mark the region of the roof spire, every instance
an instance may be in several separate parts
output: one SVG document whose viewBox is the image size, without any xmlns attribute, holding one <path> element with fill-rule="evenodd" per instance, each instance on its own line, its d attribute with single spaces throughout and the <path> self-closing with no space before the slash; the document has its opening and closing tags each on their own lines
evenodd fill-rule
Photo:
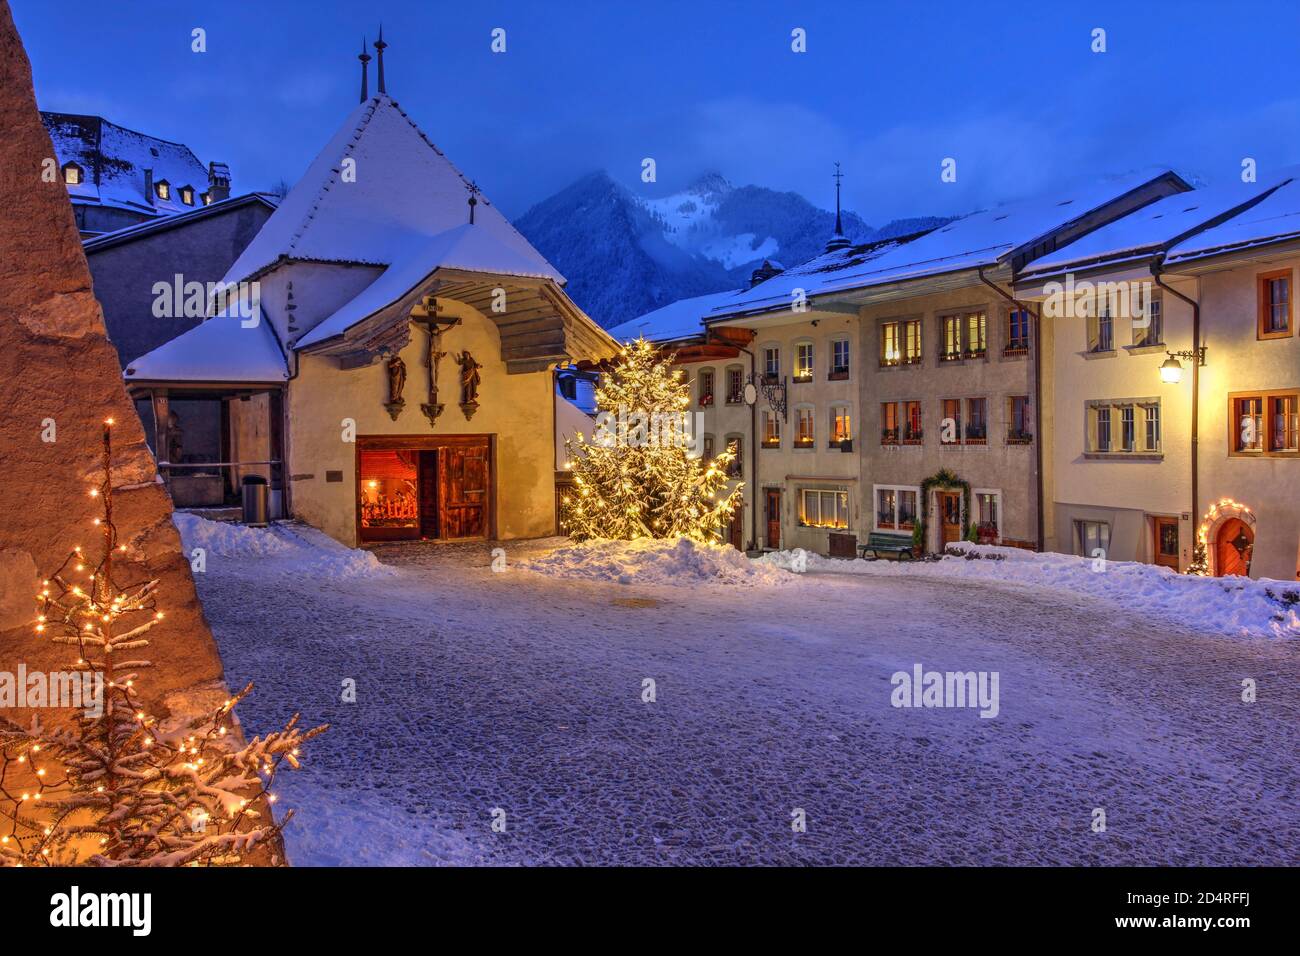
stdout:
<svg viewBox="0 0 1300 956">
<path fill-rule="evenodd" d="M 387 45 L 383 40 L 382 27 L 381 23 L 377 42 L 375 42 L 374 46 L 377 52 L 377 75 L 378 92 L 381 94 L 386 94 L 386 89 L 384 67 L 383 52 Z"/>
<path fill-rule="evenodd" d="M 363 41 L 361 51 L 358 57 L 361 63 L 361 87 L 360 102 L 364 103 L 369 98 L 368 89 L 368 63 L 371 58 L 367 51 L 367 43 L 363 35 Z"/>
<path fill-rule="evenodd" d="M 841 210 L 841 181 L 843 177 L 841 170 L 841 164 L 837 160 L 835 164 L 835 172 L 833 176 L 836 183 L 836 216 L 834 233 L 826 246 L 826 252 L 830 252 L 848 248 L 851 244 L 843 232 Z"/>
</svg>

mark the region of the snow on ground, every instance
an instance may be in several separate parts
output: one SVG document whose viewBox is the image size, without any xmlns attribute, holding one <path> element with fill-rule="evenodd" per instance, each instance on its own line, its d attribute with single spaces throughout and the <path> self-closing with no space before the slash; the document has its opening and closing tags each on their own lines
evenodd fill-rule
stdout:
<svg viewBox="0 0 1300 956">
<path fill-rule="evenodd" d="M 394 570 L 382 564 L 369 552 L 344 547 L 315 528 L 295 522 L 277 522 L 267 528 L 253 528 L 229 522 L 214 521 L 187 512 L 174 512 L 173 520 L 180 534 L 185 551 L 190 556 L 196 547 L 204 552 L 205 573 L 215 564 L 230 559 L 265 558 L 264 572 L 275 574 L 305 574 L 324 580 L 341 580 L 356 577 L 390 576 Z"/>
<path fill-rule="evenodd" d="M 278 526 L 241 545 L 239 532 L 196 528 L 223 542 L 196 580 L 232 685 L 257 682 L 239 713 L 248 733 L 267 733 L 299 709 L 305 725 L 332 725 L 304 754 L 303 769 L 278 777 L 279 806 L 297 808 L 286 835 L 291 860 L 300 864 L 805 864 L 1294 864 L 1300 853 L 1299 645 L 1293 640 L 1253 640 L 1195 630 L 1061 587 L 1026 586 L 1004 561 L 920 563 L 855 574 L 827 573 L 815 558 L 790 587 L 746 587 L 690 579 L 622 584 L 613 578 L 568 578 L 528 570 L 561 542 L 391 544 L 374 549 L 390 572 L 338 578 L 282 571 L 313 564 L 300 553 L 254 553 L 267 534 L 309 541 L 302 529 Z M 919 664 L 926 669 L 991 671 L 1000 674 L 999 715 L 984 720 L 972 709 L 895 709 L 890 676 Z M 807 812 L 807 833 L 791 832 L 794 809 Z M 505 571 L 492 571 L 493 547 L 508 552 Z M 1107 830 L 1092 832 L 1094 809 L 1106 809 Z M 341 700 L 343 680 L 356 681 L 355 703 Z M 1257 683 L 1258 700 L 1241 701 L 1246 678 Z M 491 830 L 495 809 L 506 811 L 506 832 Z M 655 701 L 642 699 L 647 677 L 655 681 Z"/>
<path fill-rule="evenodd" d="M 801 551 L 772 552 L 755 562 L 789 570 L 800 560 L 812 571 L 889 576 L 925 577 L 993 582 L 1056 591 L 1085 599 L 1106 602 L 1134 614 L 1198 630 L 1250 637 L 1300 637 L 1300 583 L 1264 579 L 1195 577 L 1176 573 L 1165 567 L 1132 562 L 1101 561 L 1059 554 L 1039 554 L 1012 548 L 965 544 L 949 546 L 972 557 L 948 556 L 937 562 L 876 561 L 832 559 Z"/>
<path fill-rule="evenodd" d="M 522 563 L 521 568 L 559 577 L 616 582 L 622 584 L 668 584 L 672 585 L 715 584 L 778 586 L 791 583 L 791 574 L 775 565 L 753 561 L 729 545 L 709 544 L 681 538 L 676 540 L 592 541 L 560 547 L 548 554 Z"/>
</svg>

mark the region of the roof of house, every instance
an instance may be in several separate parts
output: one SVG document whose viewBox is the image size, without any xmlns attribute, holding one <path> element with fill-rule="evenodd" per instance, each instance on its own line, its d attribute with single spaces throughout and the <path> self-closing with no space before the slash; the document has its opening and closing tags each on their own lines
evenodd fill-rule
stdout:
<svg viewBox="0 0 1300 956">
<path fill-rule="evenodd" d="M 165 215 L 185 212 L 195 208 L 180 200 L 180 187 L 193 186 L 196 199 L 209 185 L 208 169 L 188 147 L 119 126 L 98 116 L 42 111 L 41 116 L 50 135 L 60 167 L 75 161 L 85 172 L 82 183 L 66 186 L 72 201 L 122 208 L 149 215 Z M 145 169 L 152 169 L 154 184 L 165 179 L 173 188 L 165 201 L 154 194 L 151 201 L 145 187 Z"/>
<path fill-rule="evenodd" d="M 1256 204 L 1221 223 L 1189 237 L 1171 247 L 1166 254 L 1166 264 L 1172 266 L 1207 257 L 1300 238 L 1300 167 L 1292 167 L 1280 173 L 1285 179 Z"/>
<path fill-rule="evenodd" d="M 1293 177 L 1294 171 L 1283 171 L 1257 183 L 1234 182 L 1173 195 L 1156 201 L 1087 234 L 1077 240 L 1026 265 L 1021 274 L 1028 276 L 1046 275 L 1088 265 L 1115 264 L 1150 255 L 1181 241 L 1198 248 L 1202 235 L 1217 230 L 1219 221 L 1235 222 L 1246 216 L 1251 208 Z"/>
<path fill-rule="evenodd" d="M 222 200 L 174 215 L 152 219 L 85 239 L 82 247 L 88 254 L 182 226 L 195 221 L 224 213 L 253 204 L 260 204 L 273 211 L 279 203 L 279 197 L 273 194 L 255 192 Z"/>
<path fill-rule="evenodd" d="M 756 286 L 727 305 L 712 309 L 711 320 L 787 307 L 798 289 L 806 298 L 998 265 L 1018 250 L 1028 248 L 1057 231 L 1111 203 L 1163 178 L 1183 186 L 1187 185 L 1169 169 L 1141 171 L 1099 181 L 1086 181 L 1052 194 L 1009 203 L 962 217 L 931 231 L 827 253 Z"/>
<path fill-rule="evenodd" d="M 471 184 L 387 94 L 377 94 L 358 105 L 310 165 L 271 218 L 228 271 L 225 282 L 247 281 L 283 259 L 392 266 L 401 263 L 403 273 L 419 272 L 418 256 L 444 253 L 446 245 L 428 241 L 433 237 L 469 222 Z M 495 241 L 497 265 L 564 282 L 563 278 L 480 192 L 474 210 L 475 226 Z M 436 258 L 430 258 L 425 276 L 437 265 Z"/>
<path fill-rule="evenodd" d="M 158 381 L 204 383 L 280 383 L 289 379 L 284 355 L 269 322 L 260 314 L 257 323 L 245 328 L 253 320 L 225 315 L 209 319 L 130 363 L 123 374 L 128 381 Z"/>
<path fill-rule="evenodd" d="M 702 319 L 716 306 L 722 305 L 748 290 L 736 289 L 678 300 L 609 329 L 609 334 L 622 343 L 642 337 L 655 344 L 684 340 L 704 333 Z"/>
</svg>

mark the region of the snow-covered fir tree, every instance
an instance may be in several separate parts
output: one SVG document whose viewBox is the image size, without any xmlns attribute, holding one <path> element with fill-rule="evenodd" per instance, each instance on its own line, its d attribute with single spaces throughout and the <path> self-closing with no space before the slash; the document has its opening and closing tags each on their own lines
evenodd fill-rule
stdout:
<svg viewBox="0 0 1300 956">
<path fill-rule="evenodd" d="M 596 391 L 597 427 L 591 441 L 580 433 L 575 440 L 566 440 L 566 451 L 573 476 L 573 490 L 561 499 L 562 528 L 575 540 L 685 537 L 701 541 L 719 541 L 722 528 L 741 501 L 741 484 L 727 492 L 728 470 L 735 453 L 728 447 L 709 462 L 691 452 L 692 433 L 686 410 L 689 404 L 689 387 L 682 371 L 673 369 L 673 355 L 663 355 L 643 337 L 625 347 L 616 366 L 604 376 Z"/>
</svg>

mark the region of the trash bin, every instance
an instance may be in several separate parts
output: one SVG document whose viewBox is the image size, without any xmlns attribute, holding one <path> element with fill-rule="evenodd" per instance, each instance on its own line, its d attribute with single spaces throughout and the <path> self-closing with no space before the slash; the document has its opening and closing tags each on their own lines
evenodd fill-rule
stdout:
<svg viewBox="0 0 1300 956">
<path fill-rule="evenodd" d="M 269 487 L 266 478 L 258 475 L 249 475 L 242 479 L 242 498 L 243 524 L 252 527 L 266 527 L 269 523 Z"/>
</svg>

